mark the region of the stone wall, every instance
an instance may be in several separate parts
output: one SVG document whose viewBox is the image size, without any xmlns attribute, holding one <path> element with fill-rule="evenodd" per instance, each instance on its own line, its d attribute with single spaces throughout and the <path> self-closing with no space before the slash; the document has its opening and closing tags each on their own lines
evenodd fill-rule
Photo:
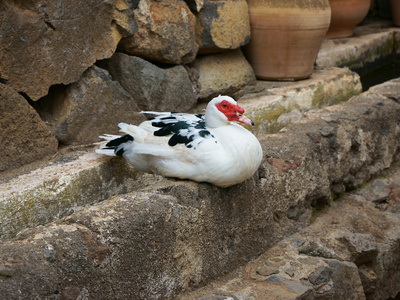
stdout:
<svg viewBox="0 0 400 300">
<path fill-rule="evenodd" d="M 0 171 L 8 170 L 57 153 L 57 142 L 61 146 L 82 145 L 94 143 L 103 132 L 117 133 L 117 122 L 137 123 L 144 119 L 135 112 L 142 110 L 188 111 L 199 101 L 203 101 L 221 93 L 232 93 L 247 85 L 255 84 L 254 73 L 239 49 L 251 39 L 246 0 L 193 1 L 169 0 L 112 0 L 108 1 L 94 0 L 28 1 L 5 0 L 0 2 L 0 99 L 0 118 L 2 126 L 0 137 Z"/>
</svg>

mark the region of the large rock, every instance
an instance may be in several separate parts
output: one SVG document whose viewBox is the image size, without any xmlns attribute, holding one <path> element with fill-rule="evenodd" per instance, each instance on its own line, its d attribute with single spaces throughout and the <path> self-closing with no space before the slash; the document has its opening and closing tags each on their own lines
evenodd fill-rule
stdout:
<svg viewBox="0 0 400 300">
<path fill-rule="evenodd" d="M 198 70 L 198 83 L 200 87 L 198 98 L 208 100 L 211 98 L 220 94 L 231 94 L 237 91 L 241 88 L 247 85 L 252 85 L 256 84 L 256 79 L 253 70 L 240 50 L 234 50 L 212 55 L 199 56 L 193 65 L 194 68 Z"/>
<path fill-rule="evenodd" d="M 118 81 L 121 85 L 131 96 L 137 105 L 141 110 L 185 112 L 190 109 L 196 104 L 197 100 L 188 73 L 183 66 L 178 66 L 162 69 L 151 63 L 138 57 L 131 56 L 121 53 L 115 53 L 112 58 L 100 63 L 100 65 L 108 70 L 114 79 Z"/>
<path fill-rule="evenodd" d="M 217 1 L 205 0 L 202 8 L 197 16 L 196 35 L 196 40 L 200 47 L 200 53 L 205 53 L 216 52 L 229 49 L 236 49 L 248 43 L 250 39 L 250 26 L 247 2 L 244 0 L 221 0 Z"/>
<path fill-rule="evenodd" d="M 93 0 L 54 1 L 44 0 L 39 1 L 33 0 L 21 1 L 5 0 L 0 2 L 0 18 L 2 22 L 0 44 L 0 73 L 2 79 L 8 81 L 9 85 L 19 92 L 23 92 L 32 99 L 36 100 L 47 94 L 50 86 L 56 84 L 67 84 L 77 81 L 83 72 L 97 60 L 111 57 L 123 35 L 135 33 L 135 24 L 128 6 L 125 0 L 115 0 L 111 1 Z"/>
<path fill-rule="evenodd" d="M 66 87 L 55 87 L 51 89 L 49 95 L 41 99 L 37 106 L 41 117 L 47 122 L 59 141 L 63 145 L 85 145 L 90 144 L 99 140 L 99 135 L 106 133 L 115 134 L 119 133 L 118 123 L 123 122 L 135 124 L 145 120 L 144 116 L 139 114 L 137 105 L 129 94 L 122 88 L 118 82 L 112 81 L 111 77 L 106 70 L 93 66 L 84 73 L 79 81 Z"/>
<path fill-rule="evenodd" d="M 183 64 L 194 60 L 198 50 L 198 46 L 195 40 L 195 27 L 196 19 L 185 2 L 180 0 L 164 0 L 160 1 L 150 0 L 140 0 L 134 11 L 136 20 L 138 25 L 138 30 L 134 35 L 124 38 L 121 42 L 118 47 L 123 52 L 148 59 L 173 64 Z"/>
<path fill-rule="evenodd" d="M 54 136 L 42 121 L 37 113 L 29 103 L 20 95 L 11 88 L 3 84 L 0 84 L 0 145 L 0 172 L 6 170 L 15 168 L 42 158 L 54 155 L 57 151 L 58 143 Z"/>
</svg>

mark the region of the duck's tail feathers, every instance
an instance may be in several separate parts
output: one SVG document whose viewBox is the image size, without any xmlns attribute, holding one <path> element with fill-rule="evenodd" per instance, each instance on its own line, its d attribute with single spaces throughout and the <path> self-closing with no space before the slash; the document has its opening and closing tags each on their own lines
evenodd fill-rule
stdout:
<svg viewBox="0 0 400 300">
<path fill-rule="evenodd" d="M 147 136 L 148 136 L 148 132 L 144 129 L 140 127 L 137 126 L 124 123 L 119 123 L 118 125 L 120 129 L 120 131 L 134 138 L 136 142 L 142 143 Z"/>
<path fill-rule="evenodd" d="M 96 153 L 101 154 L 112 156 L 123 156 L 124 152 L 130 147 L 134 139 L 132 135 L 126 134 L 124 136 L 120 136 L 112 135 L 105 134 L 105 135 L 99 137 L 106 140 L 95 144 L 101 145 L 100 146 L 100 148 L 95 150 Z"/>
</svg>

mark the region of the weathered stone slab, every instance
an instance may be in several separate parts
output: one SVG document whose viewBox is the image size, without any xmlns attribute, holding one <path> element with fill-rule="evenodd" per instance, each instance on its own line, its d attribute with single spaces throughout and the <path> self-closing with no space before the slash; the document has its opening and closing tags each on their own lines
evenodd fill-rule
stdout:
<svg viewBox="0 0 400 300">
<path fill-rule="evenodd" d="M 122 39 L 118 47 L 121 51 L 131 55 L 138 56 L 149 60 L 153 60 L 173 64 L 183 64 L 188 63 L 195 59 L 198 49 L 195 38 L 195 29 L 196 19 L 185 2 L 180 0 L 164 0 L 160 1 L 150 0 L 140 0 L 134 10 L 136 21 L 138 25 L 138 31 L 133 35 Z"/>
<path fill-rule="evenodd" d="M 115 53 L 110 59 L 100 62 L 100 65 L 108 70 L 112 76 L 114 80 L 118 81 L 121 85 L 130 95 L 140 110 L 186 112 L 196 104 L 197 100 L 187 70 L 182 66 L 176 66 L 164 69 L 138 57 L 131 56 L 121 53 Z"/>
<path fill-rule="evenodd" d="M 392 99 L 400 103 L 400 94 L 397 88 L 398 84 L 400 80 L 399 78 L 384 83 L 376 86 L 371 87 L 369 91 L 372 93 L 376 93 L 384 95 L 387 97 Z"/>
<path fill-rule="evenodd" d="M 47 157 L 49 157 L 57 153 L 58 143 L 54 136 L 40 118 L 32 106 L 20 95 L 10 87 L 0 83 L 0 145 L 0 172 L 19 167 L 25 164 Z"/>
<path fill-rule="evenodd" d="M 196 35 L 196 40 L 200 47 L 199 52 L 204 53 L 218 52 L 223 50 L 236 49 L 248 43 L 250 39 L 250 26 L 247 2 L 244 0 L 221 0 L 217 1 L 205 0 L 202 8 L 197 16 Z"/>
<path fill-rule="evenodd" d="M 113 80 L 106 70 L 93 66 L 83 73 L 79 81 L 68 86 L 55 87 L 50 91 L 49 95 L 41 99 L 37 105 L 40 115 L 47 123 L 59 141 L 63 145 L 85 145 L 94 143 L 99 141 L 99 136 L 105 133 L 114 134 L 119 134 L 118 123 L 123 122 L 137 124 L 146 119 L 144 116 L 138 113 L 139 109 L 132 97 L 123 89 L 119 83 Z"/>
<path fill-rule="evenodd" d="M 400 29 L 396 28 L 390 28 L 385 24 L 381 25 L 377 24 L 356 27 L 355 31 L 355 35 L 350 38 L 330 39 L 325 39 L 322 44 L 316 60 L 317 67 L 347 67 L 358 72 L 362 72 L 377 66 L 383 63 L 393 62 L 393 55 L 398 43 L 398 33 Z"/>
<path fill-rule="evenodd" d="M 194 68 L 198 70 L 198 82 L 200 89 L 197 97 L 203 100 L 208 100 L 220 94 L 231 94 L 237 91 L 241 88 L 247 85 L 253 85 L 256 83 L 256 79 L 253 70 L 240 50 L 235 50 L 212 55 L 199 56 L 194 63 Z"/>
<path fill-rule="evenodd" d="M 240 102 L 246 111 L 246 115 L 254 121 L 256 125 L 251 129 L 257 134 L 274 133 L 278 131 L 291 123 L 303 118 L 306 112 L 312 109 L 325 107 L 346 101 L 352 97 L 361 93 L 362 88 L 359 76 L 347 69 L 335 68 L 316 69 L 310 78 L 296 83 L 288 82 L 257 81 L 257 87 L 263 91 L 245 95 L 240 98 Z M 397 90 L 394 86 L 393 91 Z"/>
<path fill-rule="evenodd" d="M 87 154 L 65 162 L 61 160 L 52 162 L 48 165 L 2 183 L 0 190 L 0 221 L 2 225 L 0 229 L 0 240 L 15 236 L 22 229 L 45 224 L 73 213 L 87 205 L 96 203 L 107 199 L 113 195 L 128 192 L 142 185 L 140 177 L 149 184 L 155 181 L 158 176 L 148 177 L 144 174 L 138 175 L 137 171 L 122 161 L 108 158 L 104 158 L 96 154 Z"/>
<path fill-rule="evenodd" d="M 67 84 L 77 81 L 83 72 L 97 60 L 110 57 L 115 50 L 119 41 L 124 34 L 133 34 L 135 30 L 135 24 L 132 20 L 125 0 L 107 1 L 96 0 L 52 1 L 45 0 L 37 1 L 21 1 L 5 0 L 0 2 L 0 19 L 2 20 L 0 46 L 0 68 L 1 78 L 17 91 L 26 93 L 31 99 L 36 100 L 47 94 L 50 86 L 56 84 Z"/>
<path fill-rule="evenodd" d="M 9 277 L 1 277 L 0 293 L 10 297 L 20 290 L 29 298 L 62 295 L 68 292 L 93 298 L 133 298 L 174 299 L 179 292 L 202 285 L 219 275 L 230 271 L 254 258 L 286 236 L 309 224 L 313 205 L 319 206 L 331 200 L 331 185 L 335 184 L 354 189 L 390 165 L 399 151 L 399 121 L 400 105 L 387 97 L 367 93 L 339 105 L 309 112 L 305 118 L 287 128 L 285 132 L 260 137 L 265 158 L 258 172 L 250 179 L 241 184 L 225 189 L 216 188 L 210 184 L 162 179 L 145 188 L 141 187 L 130 193 L 103 201 L 98 205 L 85 208 L 54 224 L 22 232 L 17 239 L 3 242 L 0 248 L 0 261 L 5 262 L 3 273 Z M 292 279 L 301 276 L 302 265 L 274 274 L 265 269 L 258 272 L 272 285 L 278 285 L 292 295 L 310 299 L 313 294 L 322 298 L 326 293 L 332 298 L 350 295 L 362 300 L 356 264 L 328 258 L 307 258 L 304 253 L 297 255 L 307 259 L 308 271 L 303 273 L 312 286 L 311 290 L 305 282 Z M 375 217 L 369 211 L 365 219 L 353 212 L 354 221 L 349 223 L 360 233 L 368 233 L 375 237 L 379 248 L 382 244 L 378 238 L 385 226 L 377 224 L 376 232 L 363 232 L 363 227 Z M 351 209 L 361 212 L 361 207 L 353 204 L 334 214 L 335 219 Z M 328 225 L 318 226 L 319 230 L 330 230 L 336 226 L 332 219 Z M 336 248 L 332 249 L 321 240 L 318 244 L 342 257 Z M 396 239 L 387 248 L 397 252 Z M 388 262 L 399 261 L 395 258 L 381 263 L 387 271 Z M 400 281 L 395 278 L 389 283 L 394 286 Z M 383 278 L 389 278 L 385 271 L 379 271 Z M 343 254 L 350 250 L 342 244 Z M 334 238 L 329 240 L 339 244 L 340 240 Z M 20 259 L 29 253 L 29 260 Z M 367 254 L 368 259 L 375 259 Z"/>
</svg>

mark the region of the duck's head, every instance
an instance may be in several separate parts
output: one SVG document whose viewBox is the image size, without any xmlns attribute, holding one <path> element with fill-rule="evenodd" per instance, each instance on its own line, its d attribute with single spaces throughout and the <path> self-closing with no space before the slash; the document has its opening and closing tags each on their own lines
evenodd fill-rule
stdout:
<svg viewBox="0 0 400 300">
<path fill-rule="evenodd" d="M 254 126 L 254 123 L 249 119 L 243 115 L 244 109 L 238 105 L 236 101 L 232 98 L 228 96 L 223 96 L 219 96 L 214 98 L 208 103 L 205 114 L 205 121 L 207 127 L 218 127 L 223 126 L 229 124 L 229 122 L 234 121 L 248 125 Z"/>
</svg>

